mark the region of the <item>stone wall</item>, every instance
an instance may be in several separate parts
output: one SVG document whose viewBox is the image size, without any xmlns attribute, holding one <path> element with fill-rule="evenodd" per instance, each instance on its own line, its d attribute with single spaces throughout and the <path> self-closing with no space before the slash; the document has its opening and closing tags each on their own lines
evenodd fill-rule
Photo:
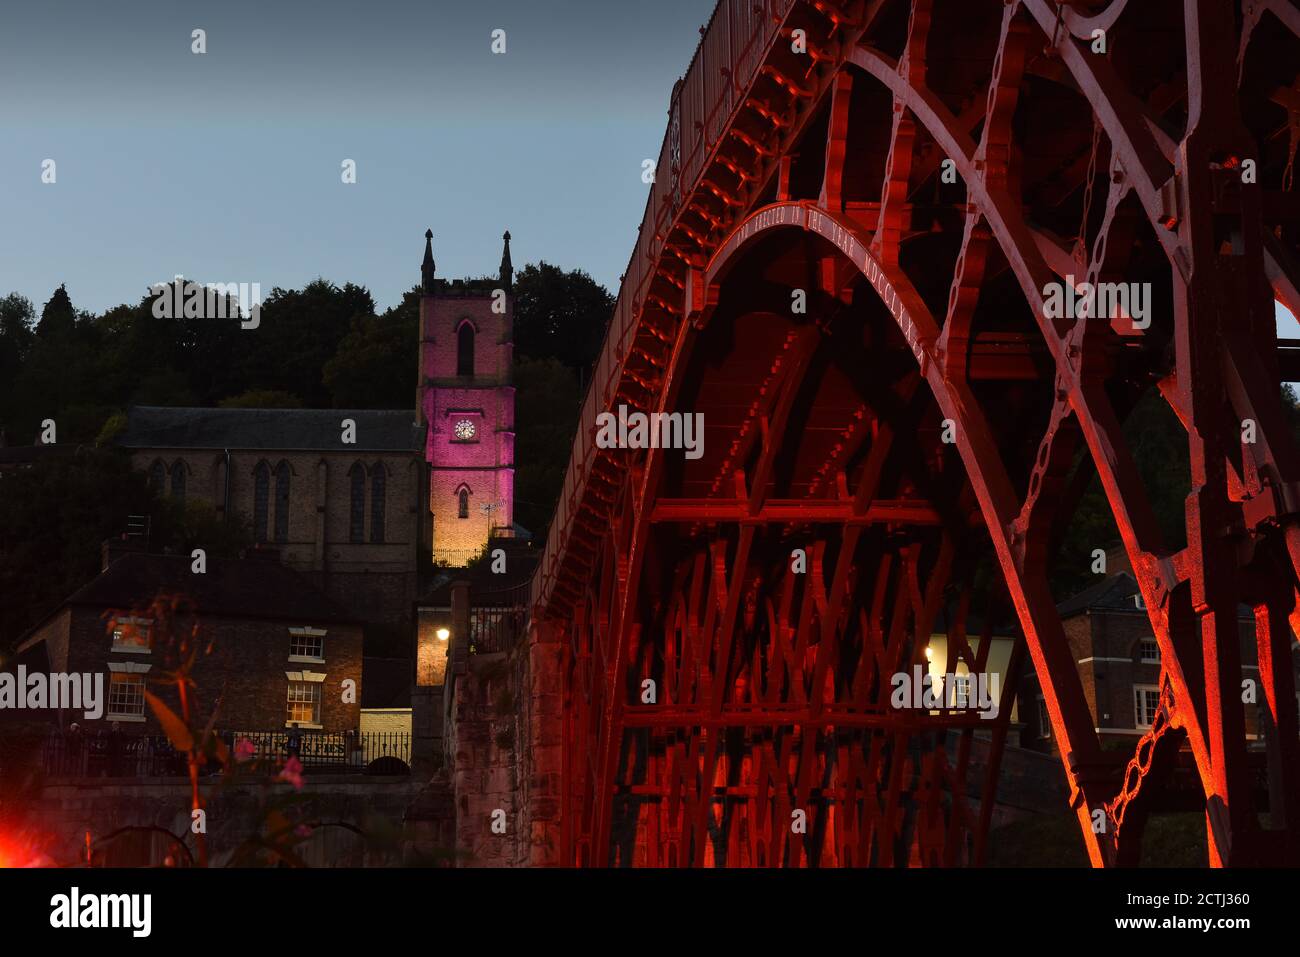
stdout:
<svg viewBox="0 0 1300 957">
<path fill-rule="evenodd" d="M 533 624 L 526 639 L 509 652 L 484 655 L 459 655 L 454 639 L 446 691 L 445 746 L 456 810 L 456 838 L 462 866 L 552 866 L 560 863 L 561 767 L 562 703 L 560 681 L 561 646 L 550 626 Z M 459 604 L 453 592 L 453 616 Z"/>
<path fill-rule="evenodd" d="M 331 775 L 308 776 L 300 793 L 287 784 L 204 786 L 209 864 L 218 867 L 230 861 L 241 844 L 264 828 L 267 801 L 290 799 L 290 820 L 308 822 L 310 832 L 293 850 L 307 865 L 321 867 L 445 864 L 452 860 L 452 807 L 446 779 L 390 778 Z M 90 835 L 95 864 L 110 866 L 159 866 L 168 855 L 181 864 L 198 856 L 198 841 L 192 830 L 189 784 L 177 779 L 138 779 L 127 782 L 84 779 L 49 783 L 23 803 L 4 805 L 7 833 L 33 833 L 46 838 L 45 852 L 56 864 L 84 863 L 86 834 Z M 175 838 L 183 839 L 185 851 L 175 847 Z"/>
</svg>

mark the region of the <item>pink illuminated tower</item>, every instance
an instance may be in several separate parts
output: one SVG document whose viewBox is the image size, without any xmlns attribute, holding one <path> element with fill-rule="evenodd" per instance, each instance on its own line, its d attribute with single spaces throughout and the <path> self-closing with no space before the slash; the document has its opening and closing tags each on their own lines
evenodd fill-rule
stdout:
<svg viewBox="0 0 1300 957">
<path fill-rule="evenodd" d="M 427 424 L 426 455 L 430 473 L 429 507 L 432 514 L 432 560 L 460 568 L 483 551 L 492 536 L 509 537 L 513 529 L 514 450 L 514 389 L 511 383 L 513 343 L 513 269 L 510 257 L 510 232 L 504 233 L 504 250 L 498 279 L 450 282 L 435 278 L 431 231 L 426 232 L 420 313 L 420 378 L 416 405 L 420 423 Z"/>
</svg>

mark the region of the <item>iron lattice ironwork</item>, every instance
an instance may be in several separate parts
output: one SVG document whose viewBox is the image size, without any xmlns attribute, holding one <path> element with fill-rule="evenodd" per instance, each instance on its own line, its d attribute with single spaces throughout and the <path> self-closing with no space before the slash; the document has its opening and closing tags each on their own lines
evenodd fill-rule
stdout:
<svg viewBox="0 0 1300 957">
<path fill-rule="evenodd" d="M 1300 131 L 1300 14 L 1290 0 L 722 0 L 673 99 L 673 118 L 645 216 L 583 414 L 559 508 L 534 587 L 535 626 L 557 629 L 564 649 L 563 859 L 566 864 L 769 865 L 957 864 L 983 861 L 996 771 L 1021 658 L 1036 671 L 1087 851 L 1094 866 L 1136 863 L 1151 802 L 1181 751 L 1189 753 L 1204 795 L 1211 864 L 1300 863 L 1300 742 L 1292 661 L 1300 539 L 1300 462 L 1278 389 L 1294 373 L 1293 349 L 1276 336 L 1274 299 L 1300 314 L 1300 237 L 1291 173 Z M 1103 755 L 1046 572 L 1075 507 L 1093 476 L 1099 479 L 1162 652 L 1158 718 L 1121 777 Z M 890 677 L 921 663 L 930 634 L 945 634 L 951 660 L 984 669 L 991 641 L 975 640 L 973 607 L 986 623 L 1004 614 L 1020 626 L 996 720 L 958 709 L 891 708 Z M 1186 429 L 1189 495 L 1178 540 L 1162 533 L 1121 425 L 1138 400 L 1156 390 Z M 623 405 L 634 411 L 704 414 L 705 453 L 598 448 L 595 416 Z M 1238 605 L 1255 609 L 1261 696 L 1270 722 L 1268 814 L 1253 795 L 1242 706 Z M 1149 315 L 1115 312 L 1091 318 L 1053 311 L 1050 291 L 1089 283 L 1150 289 Z M 983 784 L 969 788 L 976 728 L 990 731 Z"/>
</svg>

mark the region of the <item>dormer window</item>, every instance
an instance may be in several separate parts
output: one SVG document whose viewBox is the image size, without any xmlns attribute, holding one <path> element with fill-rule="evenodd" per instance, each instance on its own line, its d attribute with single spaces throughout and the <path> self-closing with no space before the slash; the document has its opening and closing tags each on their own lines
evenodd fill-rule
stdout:
<svg viewBox="0 0 1300 957">
<path fill-rule="evenodd" d="M 122 617 L 113 619 L 110 628 L 112 640 L 111 653 L 151 654 L 151 620 L 131 617 Z"/>
</svg>

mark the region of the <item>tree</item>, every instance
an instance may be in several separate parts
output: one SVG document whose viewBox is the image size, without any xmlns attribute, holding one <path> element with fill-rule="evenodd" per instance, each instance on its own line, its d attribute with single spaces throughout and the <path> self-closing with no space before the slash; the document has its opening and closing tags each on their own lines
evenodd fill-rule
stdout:
<svg viewBox="0 0 1300 957">
<path fill-rule="evenodd" d="M 289 393 L 275 390 L 249 390 L 239 395 L 224 399 L 218 403 L 218 407 L 226 409 L 293 409 L 302 408 L 302 401 L 296 396 Z"/>
<path fill-rule="evenodd" d="M 34 339 L 35 310 L 31 302 L 16 292 L 0 300 L 0 427 L 12 425 L 15 381 L 29 355 Z M 13 441 L 17 436 L 6 435 L 8 441 Z"/>
<path fill-rule="evenodd" d="M 0 596 L 0 650 L 11 648 L 20 636 L 77 589 L 91 580 L 99 572 L 101 542 L 124 531 L 128 514 L 151 514 L 157 508 L 143 475 L 132 470 L 128 456 L 118 451 L 80 450 L 72 457 L 40 460 L 28 469 L 5 473 L 0 479 Z"/>
<path fill-rule="evenodd" d="M 238 337 L 239 365 L 245 388 L 280 390 L 299 396 L 308 408 L 327 408 L 331 397 L 323 379 L 323 369 L 334 355 L 355 321 L 374 316 L 375 306 L 371 294 L 364 288 L 348 282 L 341 288 L 323 279 L 316 279 L 300 291 L 275 288 L 261 307 L 259 328 L 240 331 Z"/>
<path fill-rule="evenodd" d="M 76 322 L 76 313 L 66 289 L 65 285 L 61 284 L 44 306 L 36 330 L 37 335 L 45 340 L 61 336 L 70 336 L 74 330 Z"/>
<path fill-rule="evenodd" d="M 401 302 L 378 316 L 360 316 L 353 320 L 352 327 L 340 343 L 335 354 L 324 367 L 323 380 L 330 393 L 334 408 L 367 409 L 390 409 L 412 407 L 418 376 L 419 311 L 421 294 L 419 287 L 414 287 L 404 294 Z"/>
<path fill-rule="evenodd" d="M 555 358 L 525 359 L 516 361 L 514 376 L 516 395 L 516 445 L 515 520 L 539 538 L 543 535 L 551 520 L 568 463 L 582 398 L 576 373 Z"/>
<path fill-rule="evenodd" d="M 515 309 L 515 355 L 532 359 L 553 358 L 588 377 L 603 344 L 606 331 L 615 303 L 614 297 L 582 270 L 565 271 L 544 262 L 526 265 L 514 279 Z"/>
</svg>

